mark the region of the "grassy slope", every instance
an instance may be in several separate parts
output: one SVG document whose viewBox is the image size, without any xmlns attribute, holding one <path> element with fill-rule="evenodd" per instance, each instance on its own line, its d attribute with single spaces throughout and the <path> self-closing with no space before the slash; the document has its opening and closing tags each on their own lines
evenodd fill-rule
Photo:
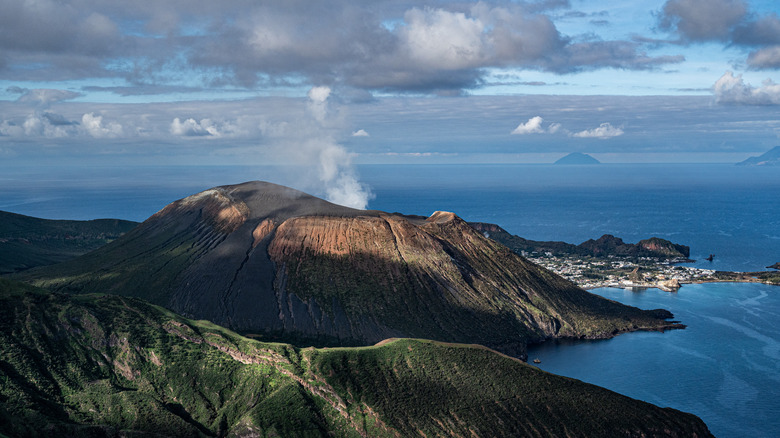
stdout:
<svg viewBox="0 0 780 438">
<path fill-rule="evenodd" d="M 109 435 L 118 429 L 173 436 L 195 436 L 221 434 L 251 429 L 271 435 L 290 436 L 322 435 L 328 429 L 339 430 L 337 414 L 311 395 L 293 378 L 299 371 L 287 357 L 296 357 L 290 346 L 255 343 L 209 323 L 190 321 L 137 299 L 94 295 L 70 296 L 29 291 L 22 296 L 16 286 L 3 281 L 2 323 L 0 333 L 3 348 L 0 371 L 3 432 L 13 436 L 51 435 L 52 431 L 67 435 Z M 221 350 L 244 353 L 248 364 L 235 359 Z"/>
<path fill-rule="evenodd" d="M 85 221 L 59 220 L 48 220 L 0 211 L 0 275 L 36 267 L 53 264 L 79 256 L 104 245 L 135 227 L 138 223 L 113 219 L 104 219 Z"/>
<path fill-rule="evenodd" d="M 704 424 L 695 416 L 633 400 L 582 382 L 549 374 L 479 346 L 451 345 L 418 340 L 398 340 L 374 347 L 326 349 L 299 349 L 286 345 L 255 342 L 207 322 L 189 320 L 137 299 L 107 295 L 54 295 L 0 278 L 0 433 L 12 436 L 111 436 L 119 431 L 170 436 L 407 436 L 420 433 L 424 436 L 584 436 L 710 436 Z"/>
</svg>

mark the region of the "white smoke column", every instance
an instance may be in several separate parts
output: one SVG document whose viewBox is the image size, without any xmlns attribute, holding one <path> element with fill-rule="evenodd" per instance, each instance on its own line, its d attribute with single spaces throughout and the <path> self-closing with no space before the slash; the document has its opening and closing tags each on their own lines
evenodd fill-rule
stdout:
<svg viewBox="0 0 780 438">
<path fill-rule="evenodd" d="M 328 104 L 327 100 L 331 92 L 330 87 L 320 86 L 311 89 L 308 93 L 309 101 L 307 106 L 309 111 L 317 123 L 318 127 L 314 132 L 318 134 L 318 138 L 309 140 L 306 145 L 306 150 L 315 155 L 318 162 L 318 175 L 327 200 L 337 204 L 359 209 L 366 209 L 369 202 L 374 196 L 368 186 L 360 182 L 356 171 L 352 163 L 352 155 L 341 145 L 337 144 L 327 132 L 326 125 L 328 121 Z"/>
<path fill-rule="evenodd" d="M 327 115 L 327 100 L 332 90 L 326 86 L 318 86 L 310 89 L 307 95 L 309 99 L 308 107 L 314 118 L 321 124 L 325 123 Z"/>
</svg>

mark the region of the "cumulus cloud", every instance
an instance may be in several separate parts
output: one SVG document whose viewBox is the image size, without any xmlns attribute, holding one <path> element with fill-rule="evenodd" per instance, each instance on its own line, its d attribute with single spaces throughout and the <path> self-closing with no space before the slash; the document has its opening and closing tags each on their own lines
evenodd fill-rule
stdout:
<svg viewBox="0 0 780 438">
<path fill-rule="evenodd" d="M 209 118 L 205 118 L 198 121 L 192 118 L 189 118 L 182 121 L 180 118 L 176 117 L 171 123 L 170 128 L 170 133 L 177 136 L 194 137 L 204 136 L 219 137 L 223 135 L 225 125 L 221 126 Z"/>
<path fill-rule="evenodd" d="M 744 82 L 741 74 L 736 76 L 732 72 L 728 71 L 716 81 L 712 88 L 713 93 L 718 103 L 725 104 L 760 105 L 776 105 L 780 104 L 780 84 L 776 84 L 767 78 L 760 87 L 755 87 Z"/>
<path fill-rule="evenodd" d="M 88 134 L 96 138 L 111 138 L 118 137 L 123 135 L 123 128 L 121 124 L 114 122 L 103 123 L 103 116 L 99 115 L 97 116 L 93 113 L 85 113 L 82 117 L 81 124 Z"/>
<path fill-rule="evenodd" d="M 359 130 L 353 132 L 352 135 L 354 137 L 368 137 L 370 136 L 368 132 L 363 129 L 359 129 Z"/>
<path fill-rule="evenodd" d="M 602 123 L 599 127 L 591 129 L 585 130 L 572 134 L 573 137 L 584 138 L 593 138 L 606 139 L 619 136 L 624 134 L 624 131 L 620 128 L 614 127 L 609 123 Z"/>
<path fill-rule="evenodd" d="M 543 133 L 546 131 L 541 127 L 543 120 L 543 118 L 539 116 L 536 116 L 529 119 L 526 123 L 522 123 L 517 126 L 510 134 L 517 135 L 521 135 Z"/>
<path fill-rule="evenodd" d="M 75 128 L 72 124 L 52 123 L 51 119 L 58 120 L 58 117 L 51 117 L 48 113 L 40 114 L 35 113 L 28 115 L 22 125 L 24 136 L 33 137 L 61 138 L 75 134 Z"/>
<path fill-rule="evenodd" d="M 62 138 L 71 136 L 75 136 L 79 134 L 79 122 L 70 120 L 60 114 L 47 111 L 36 111 L 25 116 L 23 120 L 19 119 L 15 121 L 9 120 L 3 120 L 0 124 L 0 135 L 10 137 L 33 137 Z"/>
<path fill-rule="evenodd" d="M 23 127 L 11 122 L 7 120 L 3 120 L 0 124 L 0 135 L 2 136 L 19 137 L 23 136 L 25 132 Z"/>
<path fill-rule="evenodd" d="M 543 118 L 539 116 L 531 117 L 526 123 L 519 124 L 511 133 L 513 135 L 542 134 L 554 134 L 562 130 L 562 126 L 560 123 L 551 123 L 545 128 L 542 126 Z"/>
</svg>

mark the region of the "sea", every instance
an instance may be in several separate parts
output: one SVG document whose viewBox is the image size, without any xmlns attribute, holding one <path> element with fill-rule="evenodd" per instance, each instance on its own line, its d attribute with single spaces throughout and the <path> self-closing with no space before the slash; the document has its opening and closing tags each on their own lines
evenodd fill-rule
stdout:
<svg viewBox="0 0 780 438">
<path fill-rule="evenodd" d="M 580 243 L 609 233 L 631 243 L 654 236 L 689 246 L 694 267 L 717 270 L 758 271 L 780 261 L 780 168 L 735 166 L 731 164 L 605 164 L 586 166 L 567 166 L 544 164 L 421 165 L 362 165 L 353 169 L 373 195 L 367 208 L 427 216 L 438 210 L 454 212 L 466 220 L 495 223 L 514 234 L 533 240 L 551 240 Z M 640 400 L 696 414 L 704 420 L 716 437 L 780 437 L 780 287 L 757 284 L 715 283 L 683 286 L 678 292 L 601 288 L 590 292 L 644 309 L 665 308 L 675 313 L 675 319 L 687 325 L 685 330 L 631 333 L 602 341 L 549 342 L 530 348 L 529 357 L 540 359 L 539 369 L 592 383 Z M 53 219 L 115 218 L 142 221 L 171 202 L 210 187 L 253 180 L 271 181 L 321 196 L 322 188 L 310 183 L 312 169 L 271 166 L 174 166 L 62 168 L 53 167 L 3 168 L 0 177 L 0 210 Z"/>
</svg>

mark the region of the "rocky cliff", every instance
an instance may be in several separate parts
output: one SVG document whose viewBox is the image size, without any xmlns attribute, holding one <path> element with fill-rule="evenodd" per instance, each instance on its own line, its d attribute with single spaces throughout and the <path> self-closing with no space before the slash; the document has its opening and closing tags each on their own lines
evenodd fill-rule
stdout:
<svg viewBox="0 0 780 438">
<path fill-rule="evenodd" d="M 478 232 L 452 213 L 438 212 L 427 218 L 345 208 L 288 188 L 261 182 L 219 187 L 176 201 L 112 244 L 70 262 L 25 273 L 21 278 L 56 291 L 113 293 L 141 297 L 190 317 L 208 320 L 265 339 L 289 340 L 316 345 L 367 345 L 389 337 L 413 337 L 483 344 L 522 358 L 526 343 L 554 337 L 604 338 L 629 330 L 678 327 L 665 320 L 673 315 L 665 311 L 643 311 L 600 298 L 535 265 Z"/>
</svg>

